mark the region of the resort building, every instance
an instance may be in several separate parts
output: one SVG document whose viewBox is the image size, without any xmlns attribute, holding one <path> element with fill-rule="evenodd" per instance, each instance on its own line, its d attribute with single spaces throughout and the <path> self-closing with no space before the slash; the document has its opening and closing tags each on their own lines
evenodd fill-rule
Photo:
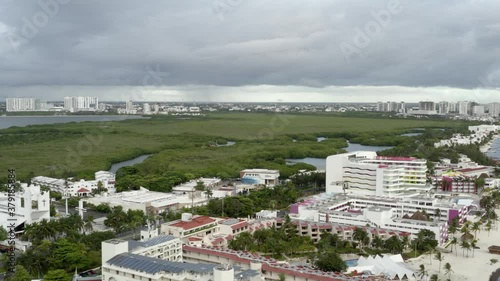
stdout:
<svg viewBox="0 0 500 281">
<path fill-rule="evenodd" d="M 276 260 L 272 258 L 260 256 L 260 255 L 244 251 L 237 251 L 215 247 L 201 247 L 183 246 L 183 259 L 187 262 L 207 264 L 228 264 L 246 270 L 253 270 L 261 272 L 263 279 L 259 280 L 266 280 L 270 281 L 275 280 L 282 280 L 280 276 L 284 276 L 286 280 L 305 281 L 349 281 L 360 280 L 358 276 L 336 272 L 324 272 L 307 265 L 291 265 L 286 262 Z M 363 280 L 389 280 L 380 275 L 378 276 L 362 276 Z"/>
<path fill-rule="evenodd" d="M 162 260 L 175 261 L 182 262 L 182 244 L 181 240 L 173 236 L 161 235 L 154 238 L 140 242 L 139 241 L 115 239 L 104 241 L 102 243 L 102 260 L 107 261 L 118 254 L 123 252 L 124 250 L 133 254 L 158 258 Z"/>
<path fill-rule="evenodd" d="M 372 226 L 361 225 L 343 224 L 331 222 L 318 222 L 299 220 L 292 220 L 290 224 L 296 226 L 297 234 L 304 236 L 308 236 L 316 243 L 320 241 L 322 233 L 329 233 L 338 235 L 341 239 L 352 242 L 355 241 L 353 235 L 355 228 L 360 228 L 367 232 L 370 239 L 371 240 L 377 236 L 384 240 L 388 239 L 392 236 L 397 236 L 401 238 L 407 236 L 411 236 L 411 233 L 405 231 L 389 230 Z M 273 222 L 275 227 L 279 229 L 284 226 L 285 220 L 279 217 Z"/>
<path fill-rule="evenodd" d="M 31 179 L 32 183 L 47 187 L 54 191 L 60 192 L 64 196 L 83 196 L 85 197 L 90 195 L 94 189 L 98 189 L 99 185 L 99 182 L 101 182 L 101 187 L 106 189 L 109 191 L 114 192 L 115 182 L 115 174 L 110 172 L 104 171 L 99 171 L 95 173 L 95 180 L 86 180 L 74 181 L 70 178 L 65 180 L 66 179 L 60 179 L 42 176 L 38 176 Z"/>
<path fill-rule="evenodd" d="M 214 233 L 219 232 L 219 226 L 218 221 L 222 219 L 207 217 L 209 216 L 194 216 L 189 213 L 183 213 L 181 220 L 179 220 L 163 224 L 161 226 L 160 234 L 171 235 L 183 239 L 191 237 L 195 237 L 202 238 L 209 235 Z"/>
<path fill-rule="evenodd" d="M 250 281 L 261 281 L 261 275 L 260 268 L 250 269 L 243 269 L 229 265 L 189 263 L 183 261 L 182 243 L 179 239 L 172 236 L 159 236 L 144 242 L 128 241 L 117 239 L 109 240 L 102 242 L 102 280 L 111 281 L 153 280 L 190 281 L 199 280 L 210 281 L 231 281 L 235 280 Z"/>
<path fill-rule="evenodd" d="M 114 173 L 107 171 L 99 171 L 95 173 L 95 180 L 102 183 L 104 188 L 108 189 L 113 189 L 115 188 L 116 176 Z"/>
<path fill-rule="evenodd" d="M 326 172 L 326 190 L 330 193 L 340 193 L 344 192 L 348 193 L 359 194 L 383 196 L 399 196 L 411 191 L 424 191 L 430 189 L 426 184 L 426 173 L 427 171 L 426 160 L 413 158 L 393 157 L 385 157 L 377 156 L 376 152 L 366 151 L 355 152 L 335 155 L 327 157 Z"/>
<path fill-rule="evenodd" d="M 163 212 L 167 212 L 170 210 L 178 210 L 185 206 L 191 206 L 192 203 L 195 206 L 201 206 L 207 203 L 207 198 L 190 198 L 189 195 L 178 195 L 171 193 L 155 192 L 141 187 L 139 190 L 128 191 L 100 196 L 83 199 L 85 201 L 95 205 L 103 204 L 107 204 L 111 207 L 122 206 L 125 211 L 130 210 L 141 210 L 146 213 L 159 214 Z"/>
<path fill-rule="evenodd" d="M 30 224 L 44 220 L 42 219 L 50 220 L 50 197 L 49 192 L 41 191 L 40 186 L 34 185 L 33 184 L 29 186 L 23 183 L 21 186 L 22 191 L 16 192 L 14 195 L 14 201 L 12 201 L 12 195 L 6 192 L 0 194 L 0 222 L 4 227 L 14 224 L 16 233 L 22 233 L 25 224 Z"/>
<path fill-rule="evenodd" d="M 269 186 L 271 187 L 278 184 L 280 175 L 278 170 L 256 169 L 247 169 L 240 171 L 240 176 L 242 183 L 246 184 L 261 185 Z"/>
<path fill-rule="evenodd" d="M 290 213 L 291 220 L 300 220 L 319 223 L 333 223 L 351 226 L 367 226 L 393 231 L 407 232 L 415 235 L 422 229 L 431 229 L 436 235 L 436 239 L 442 243 L 447 240 L 447 228 L 452 219 L 457 218 L 460 223 L 464 223 L 470 210 L 479 210 L 479 199 L 471 195 L 459 197 L 444 193 L 432 196 L 416 196 L 404 198 L 396 198 L 356 195 L 344 196 L 324 193 L 304 200 L 291 206 Z"/>
</svg>

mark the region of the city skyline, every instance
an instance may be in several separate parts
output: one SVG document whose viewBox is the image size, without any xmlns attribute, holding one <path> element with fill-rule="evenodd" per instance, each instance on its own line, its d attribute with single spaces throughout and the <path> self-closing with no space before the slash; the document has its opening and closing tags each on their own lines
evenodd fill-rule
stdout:
<svg viewBox="0 0 500 281">
<path fill-rule="evenodd" d="M 473 1 L 452 3 L 389 1 L 358 3 L 344 0 L 334 2 L 323 0 L 305 4 L 301 1 L 212 1 L 180 2 L 150 1 L 148 5 L 136 6 L 134 1 L 108 1 L 97 8 L 94 1 L 62 1 L 48 0 L 39 2 L 3 1 L 0 5 L 0 97 L 42 96 L 51 100 L 71 96 L 98 96 L 100 100 L 215 101 L 240 102 L 375 102 L 380 99 L 414 102 L 439 96 L 444 100 L 469 100 L 482 103 L 500 98 L 500 69 L 497 62 L 496 41 L 498 3 L 493 1 Z M 420 14 L 430 15 L 424 22 Z M 53 3 L 49 7 L 39 3 Z M 454 13 L 448 13 L 451 4 Z"/>
</svg>

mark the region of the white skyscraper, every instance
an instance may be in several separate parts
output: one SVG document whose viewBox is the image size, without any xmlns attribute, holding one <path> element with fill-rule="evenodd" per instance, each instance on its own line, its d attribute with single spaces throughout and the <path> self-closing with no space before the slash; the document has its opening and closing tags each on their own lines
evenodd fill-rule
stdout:
<svg viewBox="0 0 500 281">
<path fill-rule="evenodd" d="M 455 102 L 450 102 L 448 103 L 449 111 L 448 109 L 449 113 L 458 113 L 458 104 Z"/>
<path fill-rule="evenodd" d="M 96 97 L 65 97 L 64 100 L 64 109 L 71 112 L 86 111 L 94 111 L 98 110 L 98 98 Z"/>
<path fill-rule="evenodd" d="M 399 107 L 398 111 L 401 113 L 406 113 L 406 105 L 404 101 L 401 101 L 399 105 Z"/>
<path fill-rule="evenodd" d="M 149 103 L 144 103 L 143 106 L 143 113 L 145 114 L 149 114 L 147 115 L 151 114 L 151 107 Z"/>
<path fill-rule="evenodd" d="M 474 106 L 472 111 L 473 113 L 473 115 L 477 116 L 481 116 L 485 115 L 485 107 L 482 105 L 478 105 Z"/>
<path fill-rule="evenodd" d="M 458 104 L 458 113 L 461 115 L 469 115 L 469 112 L 470 102 L 466 101 L 460 101 Z"/>
<path fill-rule="evenodd" d="M 441 101 L 440 103 L 439 101 L 439 109 L 438 113 L 441 114 L 448 114 L 450 112 L 449 103 L 445 101 Z"/>
<path fill-rule="evenodd" d="M 496 102 L 494 103 L 490 103 L 489 106 L 489 115 L 492 117 L 499 117 L 500 115 L 500 103 Z"/>
</svg>

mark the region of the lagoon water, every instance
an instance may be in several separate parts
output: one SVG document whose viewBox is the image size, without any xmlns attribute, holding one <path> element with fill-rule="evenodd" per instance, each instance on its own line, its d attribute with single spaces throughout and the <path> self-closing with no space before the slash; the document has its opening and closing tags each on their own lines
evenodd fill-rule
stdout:
<svg viewBox="0 0 500 281">
<path fill-rule="evenodd" d="M 326 170 L 326 159 L 324 158 L 316 158 L 306 157 L 308 158 L 298 159 L 286 159 L 286 162 L 289 164 L 299 163 L 300 162 L 308 164 L 315 166 L 317 170 Z M 349 145 L 345 150 L 349 152 L 360 151 L 379 151 L 392 148 L 391 146 L 369 146 L 358 144 L 349 143 Z"/>
<path fill-rule="evenodd" d="M 309 164 L 315 166 L 317 170 L 326 170 L 326 159 L 322 158 L 316 158 L 306 157 L 308 158 L 298 159 L 286 159 L 287 164 L 291 164 L 290 165 L 297 163 L 304 163 Z"/>
<path fill-rule="evenodd" d="M 492 144 L 489 150 L 485 153 L 486 155 L 487 156 L 493 159 L 500 159 L 500 139 L 495 139 Z"/>
<path fill-rule="evenodd" d="M 116 173 L 118 169 L 128 166 L 133 166 L 133 165 L 141 163 L 149 157 L 152 155 L 142 155 L 138 157 L 133 159 L 117 163 L 113 164 L 109 172 Z"/>
<path fill-rule="evenodd" d="M 391 146 L 368 146 L 359 144 L 349 143 L 348 147 L 344 149 L 348 152 L 361 151 L 373 151 L 375 152 L 379 151 L 394 148 Z"/>
<path fill-rule="evenodd" d="M 8 128 L 14 126 L 20 127 L 24 127 L 30 125 L 54 124 L 60 123 L 79 122 L 84 122 L 88 121 L 95 122 L 120 121 L 130 119 L 142 119 L 147 117 L 138 116 L 122 115 L 84 115 L 80 116 L 0 116 L 0 129 Z"/>
</svg>

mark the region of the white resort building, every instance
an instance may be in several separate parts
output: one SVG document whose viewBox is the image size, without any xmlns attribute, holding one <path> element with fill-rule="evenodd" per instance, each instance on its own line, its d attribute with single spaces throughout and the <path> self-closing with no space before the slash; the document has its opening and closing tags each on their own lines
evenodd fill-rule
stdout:
<svg viewBox="0 0 500 281">
<path fill-rule="evenodd" d="M 181 240 L 172 236 L 159 236 L 143 242 L 129 241 L 117 239 L 108 240 L 102 242 L 102 280 L 109 281 L 131 281 L 136 280 L 157 281 L 161 280 L 180 281 L 192 281 L 196 280 L 207 281 L 232 281 L 236 280 L 247 281 L 261 281 L 261 275 L 260 268 L 250 269 L 242 269 L 236 266 L 216 264 L 187 263 L 183 261 L 183 253 Z"/>
<path fill-rule="evenodd" d="M 279 183 L 279 178 L 280 174 L 278 170 L 256 169 L 246 169 L 241 171 L 240 172 L 240 176 L 242 183 L 246 184 L 263 185 L 269 186 L 271 187 Z"/>
<path fill-rule="evenodd" d="M 357 152 L 347 153 L 329 156 L 326 161 L 326 189 L 329 193 L 333 192 L 338 193 L 344 192 L 348 193 L 381 196 L 398 196 L 403 195 L 408 192 L 419 192 L 431 189 L 426 183 L 426 175 L 427 169 L 426 160 L 414 158 L 394 157 L 385 157 L 377 156 L 376 152 L 366 151 L 359 151 Z"/>
</svg>

